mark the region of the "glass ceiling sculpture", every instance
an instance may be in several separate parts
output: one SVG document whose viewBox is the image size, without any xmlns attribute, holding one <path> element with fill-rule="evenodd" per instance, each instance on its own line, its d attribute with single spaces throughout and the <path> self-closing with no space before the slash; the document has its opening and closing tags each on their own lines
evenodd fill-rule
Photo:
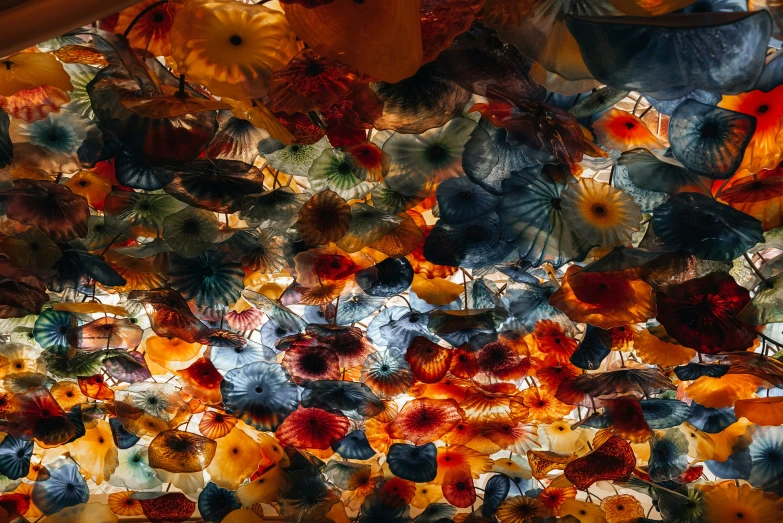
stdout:
<svg viewBox="0 0 783 523">
<path fill-rule="evenodd" d="M 106 522 L 479 523 L 773 522 L 783 520 L 783 59 L 783 8 L 770 0 L 323 0 L 147 0 L 0 60 L 0 522 L 102 523 Z"/>
</svg>

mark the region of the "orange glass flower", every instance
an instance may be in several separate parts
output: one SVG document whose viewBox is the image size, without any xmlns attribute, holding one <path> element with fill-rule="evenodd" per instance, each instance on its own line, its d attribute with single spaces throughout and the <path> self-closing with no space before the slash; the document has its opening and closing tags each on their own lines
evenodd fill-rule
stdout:
<svg viewBox="0 0 783 523">
<path fill-rule="evenodd" d="M 537 387 L 531 387 L 521 392 L 522 403 L 527 411 L 527 416 L 525 420 L 530 423 L 550 423 L 561 419 L 573 410 L 573 406 L 564 403 L 555 398 L 554 393 Z M 524 419 L 517 415 L 519 403 L 512 403 L 511 409 L 512 415 L 517 419 Z"/>
<path fill-rule="evenodd" d="M 283 14 L 260 5 L 204 0 L 187 2 L 176 17 L 170 33 L 171 53 L 178 66 L 178 70 L 193 81 L 209 87 L 216 95 L 237 99 L 259 98 L 268 92 L 268 80 L 272 73 L 283 68 L 297 52 L 296 39 Z"/>
<path fill-rule="evenodd" d="M 579 267 L 572 265 L 567 271 L 558 290 L 550 298 L 550 304 L 564 312 L 575 322 L 586 323 L 605 329 L 644 321 L 655 316 L 657 311 L 656 305 L 652 295 L 652 288 L 642 280 L 632 279 L 618 273 L 581 272 Z"/>
<path fill-rule="evenodd" d="M 503 501 L 497 511 L 496 516 L 504 523 L 520 523 L 537 518 L 543 518 L 546 514 L 546 507 L 537 499 L 519 495 L 510 497 Z"/>
<path fill-rule="evenodd" d="M 216 411 L 205 411 L 199 423 L 199 431 L 205 436 L 213 440 L 224 437 L 231 431 L 238 421 L 236 417 Z"/>
<path fill-rule="evenodd" d="M 752 398 L 764 381 L 760 378 L 746 374 L 727 374 L 719 378 L 704 376 L 700 377 L 685 388 L 685 394 L 703 406 L 710 408 L 718 408 L 731 407 L 739 400 Z"/>
<path fill-rule="evenodd" d="M 485 473 L 492 468 L 493 460 L 486 455 L 463 445 L 452 445 L 447 447 L 439 447 L 437 454 L 437 474 L 433 482 L 439 484 L 443 483 L 447 475 L 452 474 L 456 474 L 469 475 L 475 479 L 478 479 L 480 475 Z"/>
<path fill-rule="evenodd" d="M 771 170 L 763 170 L 751 176 L 743 176 L 732 181 L 720 194 L 720 198 L 730 206 L 762 222 L 762 226 L 765 231 L 783 225 L 783 167 L 779 165 Z"/>
<path fill-rule="evenodd" d="M 98 374 L 90 377 L 78 377 L 79 388 L 84 395 L 90 398 L 102 400 L 114 400 L 114 392 L 106 383 L 102 374 Z"/>
<path fill-rule="evenodd" d="M 637 354 L 644 362 L 656 364 L 665 367 L 680 365 L 685 364 L 692 360 L 696 355 L 696 351 L 687 347 L 682 346 L 664 332 L 662 326 L 658 326 L 654 335 L 649 329 L 641 332 L 638 338 L 634 343 L 634 348 Z"/>
<path fill-rule="evenodd" d="M 653 134 L 642 120 L 634 114 L 614 108 L 605 111 L 592 125 L 598 142 L 610 149 L 615 149 L 623 152 L 639 148 L 651 150 L 664 148 L 660 139 Z"/>
<path fill-rule="evenodd" d="M 562 325 L 551 320 L 541 320 L 536 323 L 533 335 L 533 339 L 536 343 L 537 350 L 547 356 L 552 356 L 558 362 L 562 364 L 569 364 L 571 356 L 577 348 L 578 342 L 566 334 Z"/>
<path fill-rule="evenodd" d="M 184 1 L 171 1 L 161 4 L 153 0 L 146 0 L 121 11 L 115 29 L 115 33 L 126 33 L 131 23 L 135 23 L 126 37 L 133 48 L 148 52 L 154 56 L 169 56 L 171 52 L 171 45 L 169 41 L 169 36 L 175 15 L 182 8 Z"/>
<path fill-rule="evenodd" d="M 513 344 L 500 339 L 497 341 L 489 343 L 480 348 L 476 353 L 476 361 L 479 369 L 488 375 L 495 378 L 512 381 L 520 379 L 527 375 L 531 365 L 530 359 L 527 356 L 527 348 L 525 344 Z"/>
<path fill-rule="evenodd" d="M 120 516 L 139 516 L 143 515 L 143 510 L 139 501 L 131 497 L 132 491 L 126 491 L 124 492 L 118 492 L 110 494 L 108 498 L 108 505 L 112 512 Z"/>
<path fill-rule="evenodd" d="M 743 417 L 758 425 L 765 426 L 777 426 L 783 424 L 783 397 L 765 397 L 761 398 L 753 398 L 738 400 L 734 405 L 734 410 L 738 419 Z"/>
<path fill-rule="evenodd" d="M 634 497 L 630 495 L 616 495 L 602 499 L 600 506 L 605 514 L 607 523 L 622 523 L 644 517 L 645 513 L 641 503 Z"/>
<path fill-rule="evenodd" d="M 783 86 L 779 86 L 767 93 L 757 90 L 735 95 L 724 95 L 718 106 L 730 110 L 747 114 L 756 118 L 756 129 L 746 150 L 737 174 L 744 175 L 757 173 L 764 169 L 774 169 L 783 159 L 783 135 L 783 126 L 780 121 L 783 116 L 783 104 L 780 99 L 783 94 Z"/>
<path fill-rule="evenodd" d="M 562 488 L 558 487 L 548 486 L 541 491 L 536 497 L 548 510 L 551 513 L 558 513 L 560 509 L 567 499 L 576 499 L 577 490 L 574 486 Z"/>
<path fill-rule="evenodd" d="M 415 377 L 420 381 L 424 383 L 436 383 L 442 380 L 446 375 L 450 367 L 454 351 L 441 346 L 427 338 L 422 336 L 417 336 L 412 341 L 405 353 L 405 359 L 411 367 Z"/>
<path fill-rule="evenodd" d="M 514 406 L 514 412 L 521 420 L 527 417 L 526 409 L 521 399 L 516 394 L 516 387 L 512 384 L 501 384 L 509 387 L 495 387 L 495 392 L 474 387 L 468 389 L 465 399 L 460 403 L 460 407 L 464 412 L 463 418 L 467 423 L 476 424 L 490 422 L 497 422 L 506 423 L 513 420 L 512 409 L 512 402 Z"/>
<path fill-rule="evenodd" d="M 508 450 L 519 454 L 523 454 L 533 447 L 538 447 L 537 425 L 512 422 L 487 422 L 478 426 L 478 436 L 467 445 L 491 455 L 500 450 Z"/>
<path fill-rule="evenodd" d="M 294 3 L 286 6 L 285 13 L 288 21 L 298 37 L 319 54 L 345 63 L 378 80 L 393 83 L 412 76 L 423 63 L 422 33 L 419 3 L 383 2 L 369 5 L 348 0 L 336 0 L 325 4 L 314 7 Z"/>
</svg>

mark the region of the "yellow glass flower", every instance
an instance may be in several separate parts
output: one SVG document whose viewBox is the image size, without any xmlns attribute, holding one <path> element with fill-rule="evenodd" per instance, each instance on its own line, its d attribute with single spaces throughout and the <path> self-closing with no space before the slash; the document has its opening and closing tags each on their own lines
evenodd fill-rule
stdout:
<svg viewBox="0 0 783 523">
<path fill-rule="evenodd" d="M 35 53 L 21 52 L 3 59 L 0 69 L 0 96 L 11 96 L 20 91 L 31 89 L 44 85 L 49 85 L 65 91 L 72 91 L 73 87 L 69 76 L 62 64 L 53 56 L 47 53 Z"/>
<path fill-rule="evenodd" d="M 18 343 L 9 343 L 0 347 L 0 377 L 4 377 L 10 374 L 29 373 L 46 374 L 46 365 L 38 350 L 26 345 Z"/>
<path fill-rule="evenodd" d="M 207 470 L 212 479 L 219 487 L 235 490 L 243 481 L 257 470 L 261 457 L 259 445 L 241 429 L 235 427 L 229 434 L 217 440 L 217 446 L 215 454 Z"/>
<path fill-rule="evenodd" d="M 572 429 L 571 427 L 575 420 L 563 419 L 547 425 L 540 425 L 538 428 L 539 440 L 542 445 L 555 452 L 564 453 L 568 453 L 577 452 L 587 445 L 589 438 L 587 432 L 581 428 Z"/>
<path fill-rule="evenodd" d="M 699 461 L 704 461 L 714 459 L 715 453 L 715 443 L 710 434 L 705 433 L 686 421 L 679 428 L 685 435 L 689 446 L 688 455 L 693 458 Z M 649 454 L 646 457 L 642 456 L 637 456 L 644 460 L 649 459 Z M 649 449 L 649 444 L 644 445 Z"/>
<path fill-rule="evenodd" d="M 579 183 L 570 185 L 562 194 L 561 210 L 563 216 L 577 236 L 590 245 L 607 247 L 627 244 L 631 242 L 632 233 L 639 230 L 639 224 L 642 218 L 640 209 L 626 193 L 607 184 L 597 182 L 592 179 L 581 179 Z"/>
<path fill-rule="evenodd" d="M 443 498 L 442 488 L 440 485 L 432 484 L 417 484 L 416 489 L 416 493 L 411 501 L 411 505 L 417 508 L 424 509 L 432 503 L 437 502 Z"/>
<path fill-rule="evenodd" d="M 284 67 L 297 53 L 296 38 L 282 13 L 257 5 L 224 0 L 220 1 L 194 0 L 186 4 L 176 17 L 170 36 L 173 57 L 177 63 L 178 71 L 194 82 L 205 85 L 216 95 L 229 97 L 237 100 L 261 97 L 268 92 L 268 79 L 272 73 Z"/>
<path fill-rule="evenodd" d="M 581 501 L 574 499 L 566 499 L 558 511 L 559 517 L 570 516 L 578 519 L 582 523 L 605 523 L 606 517 L 603 510 L 596 504 L 585 501 Z"/>
<path fill-rule="evenodd" d="M 720 483 L 713 488 L 705 492 L 703 496 L 706 523 L 755 523 L 779 521 L 783 518 L 783 512 L 776 504 L 777 496 L 752 487 L 746 483 L 738 487 L 733 480 Z"/>
<path fill-rule="evenodd" d="M 94 427 L 86 429 L 86 434 L 65 447 L 79 464 L 82 473 L 86 479 L 92 479 L 98 484 L 109 479 L 119 465 L 118 450 L 114 443 L 109 423 L 103 420 L 99 420 Z"/>
<path fill-rule="evenodd" d="M 270 503 L 276 500 L 280 497 L 280 491 L 284 484 L 285 480 L 285 472 L 280 465 L 274 465 L 254 481 L 241 485 L 236 492 L 237 499 L 245 506 L 251 506 L 257 503 Z"/>
</svg>

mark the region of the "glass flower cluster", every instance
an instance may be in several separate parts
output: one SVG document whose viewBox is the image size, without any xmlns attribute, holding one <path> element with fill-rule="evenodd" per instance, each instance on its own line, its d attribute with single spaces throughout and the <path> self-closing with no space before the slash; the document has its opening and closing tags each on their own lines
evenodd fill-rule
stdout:
<svg viewBox="0 0 783 523">
<path fill-rule="evenodd" d="M 168 522 L 415 523 L 632 522 L 753 523 L 783 521 L 783 55 L 783 6 L 760 0 L 281 0 L 145 0 L 106 18 L 0 60 L 0 521 L 60 523 Z"/>
</svg>

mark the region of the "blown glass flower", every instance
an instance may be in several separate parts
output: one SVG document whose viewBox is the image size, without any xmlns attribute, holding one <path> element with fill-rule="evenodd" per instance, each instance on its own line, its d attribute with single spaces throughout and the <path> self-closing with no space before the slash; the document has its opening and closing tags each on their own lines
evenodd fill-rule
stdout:
<svg viewBox="0 0 783 523">
<path fill-rule="evenodd" d="M 298 402 L 298 395 L 296 387 L 283 367 L 277 364 L 257 362 L 232 370 L 226 374 L 220 386 L 223 400 L 229 412 L 260 430 L 275 430 L 290 413 L 295 410 Z"/>
<path fill-rule="evenodd" d="M 218 1 L 200 0 L 195 2 L 188 2 L 175 19 L 170 36 L 172 56 L 177 62 L 180 71 L 193 81 L 203 84 L 227 97 L 239 99 L 260 97 L 267 93 L 269 78 L 273 72 L 283 68 L 296 54 L 295 37 L 282 13 L 257 5 Z"/>
</svg>

